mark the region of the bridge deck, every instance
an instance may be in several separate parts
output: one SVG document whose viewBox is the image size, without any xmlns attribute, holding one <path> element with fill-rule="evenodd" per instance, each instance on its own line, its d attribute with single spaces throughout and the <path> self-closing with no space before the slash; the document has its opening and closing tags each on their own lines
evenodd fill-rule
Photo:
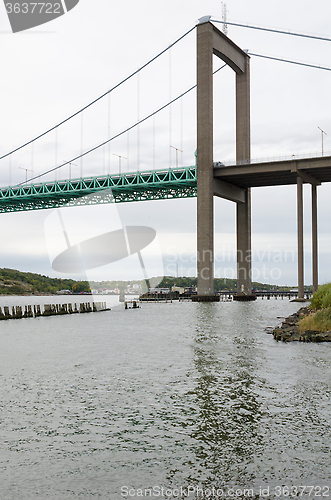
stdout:
<svg viewBox="0 0 331 500">
<path fill-rule="evenodd" d="M 196 196 L 196 167 L 184 167 L 179 169 L 159 170 L 83 178 L 23 185 L 3 188 L 0 189 L 0 212 L 12 212 L 56 208 L 66 205 L 87 205 L 114 202 L 125 202 L 192 197 Z"/>
<path fill-rule="evenodd" d="M 0 188 L 0 213 L 56 208 L 66 205 L 80 205 L 116 202 L 125 202 L 193 197 L 197 196 L 197 189 L 196 166 L 139 172 L 56 181 Z M 284 185 L 297 184 L 297 171 L 303 176 L 303 181 L 316 183 L 331 182 L 331 156 L 326 157 L 298 159 L 245 164 L 230 166 L 218 166 L 214 168 L 214 177 L 241 188 Z"/>
<path fill-rule="evenodd" d="M 262 163 L 253 163 L 231 166 L 219 166 L 214 169 L 214 177 L 243 188 L 269 186 L 297 184 L 297 171 L 307 174 L 319 182 L 331 182 L 331 156 L 326 157 L 324 156 L 318 158 L 290 159 L 292 160 L 273 161 Z M 309 181 L 304 179 L 304 183 Z"/>
</svg>

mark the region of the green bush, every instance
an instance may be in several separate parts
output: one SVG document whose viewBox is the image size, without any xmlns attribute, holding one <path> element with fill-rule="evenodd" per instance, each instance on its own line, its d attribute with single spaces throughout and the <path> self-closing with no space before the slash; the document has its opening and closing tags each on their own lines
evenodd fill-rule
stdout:
<svg viewBox="0 0 331 500">
<path fill-rule="evenodd" d="M 311 307 L 318 310 L 324 308 L 331 307 L 331 283 L 321 285 L 318 289 L 313 295 L 313 296 L 311 300 Z"/>
<path fill-rule="evenodd" d="M 330 308 L 331 306 L 331 289 L 327 291 L 327 292 L 322 299 L 322 308 L 325 309 Z"/>
</svg>

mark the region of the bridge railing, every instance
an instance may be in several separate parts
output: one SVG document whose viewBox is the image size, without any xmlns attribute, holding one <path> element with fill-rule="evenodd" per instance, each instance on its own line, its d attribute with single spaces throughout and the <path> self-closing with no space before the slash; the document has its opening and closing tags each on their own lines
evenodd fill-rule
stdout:
<svg viewBox="0 0 331 500">
<path fill-rule="evenodd" d="M 301 153 L 289 155 L 254 158 L 250 160 L 241 161 L 231 160 L 223 160 L 223 166 L 234 166 L 250 164 L 259 163 L 266 163 L 280 161 L 287 161 L 314 158 L 331 157 L 331 151 L 324 151 L 323 156 L 321 152 L 307 153 Z"/>
</svg>

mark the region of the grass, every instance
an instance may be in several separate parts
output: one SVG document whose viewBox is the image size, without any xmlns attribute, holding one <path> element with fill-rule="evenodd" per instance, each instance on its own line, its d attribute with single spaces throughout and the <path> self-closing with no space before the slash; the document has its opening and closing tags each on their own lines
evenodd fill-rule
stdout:
<svg viewBox="0 0 331 500">
<path fill-rule="evenodd" d="M 311 300 L 311 308 L 317 312 L 313 312 L 308 316 L 301 319 L 298 324 L 299 331 L 303 332 L 308 330 L 312 330 L 321 332 L 325 332 L 331 330 L 331 283 L 321 285 L 318 289 L 314 294 Z"/>
<path fill-rule="evenodd" d="M 301 319 L 298 324 L 299 331 L 303 332 L 308 330 L 312 330 L 321 332 L 325 332 L 331 330 L 331 307 L 326 309 L 322 309 L 308 316 Z"/>
</svg>

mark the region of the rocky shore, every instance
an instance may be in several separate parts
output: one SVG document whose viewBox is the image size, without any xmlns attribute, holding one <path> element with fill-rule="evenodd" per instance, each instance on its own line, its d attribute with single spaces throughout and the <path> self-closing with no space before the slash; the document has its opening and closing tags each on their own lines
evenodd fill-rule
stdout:
<svg viewBox="0 0 331 500">
<path fill-rule="evenodd" d="M 298 323 L 301 318 L 310 314 L 310 310 L 308 306 L 300 308 L 296 313 L 294 313 L 285 319 L 280 326 L 273 330 L 273 334 L 274 338 L 278 341 L 289 342 L 295 341 L 308 342 L 331 342 L 331 330 L 324 333 L 316 331 L 310 330 L 304 332 L 300 332 L 298 328 Z"/>
</svg>

